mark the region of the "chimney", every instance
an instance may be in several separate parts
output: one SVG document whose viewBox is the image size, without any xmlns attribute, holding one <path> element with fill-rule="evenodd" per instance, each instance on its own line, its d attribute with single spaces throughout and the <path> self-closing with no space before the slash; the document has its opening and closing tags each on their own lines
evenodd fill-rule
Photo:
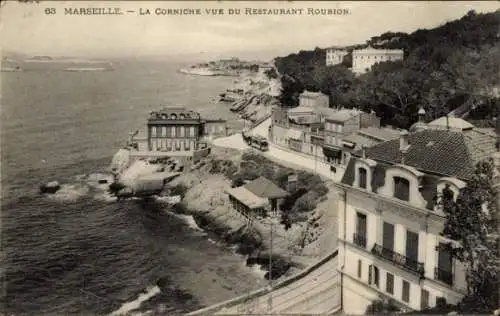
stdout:
<svg viewBox="0 0 500 316">
<path fill-rule="evenodd" d="M 418 122 L 420 122 L 425 123 L 425 119 L 426 113 L 425 109 L 422 107 L 420 107 L 418 111 Z"/>
<path fill-rule="evenodd" d="M 366 145 L 363 144 L 362 147 L 362 158 L 365 159 L 366 159 Z"/>
<path fill-rule="evenodd" d="M 406 130 L 402 130 L 400 133 L 400 144 L 399 149 L 401 156 L 401 163 L 404 164 L 405 162 L 405 157 L 407 152 L 409 148 L 410 147 L 408 138 L 409 138 L 408 133 Z"/>
<path fill-rule="evenodd" d="M 446 130 L 449 130 L 449 117 L 447 113 L 446 118 Z"/>
</svg>

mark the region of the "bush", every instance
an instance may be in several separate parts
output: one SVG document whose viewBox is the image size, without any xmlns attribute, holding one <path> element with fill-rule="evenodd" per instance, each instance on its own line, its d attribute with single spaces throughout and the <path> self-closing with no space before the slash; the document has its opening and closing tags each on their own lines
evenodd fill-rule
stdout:
<svg viewBox="0 0 500 316">
<path fill-rule="evenodd" d="M 181 196 L 181 199 L 183 199 L 186 193 L 189 189 L 185 184 L 180 183 L 170 188 L 170 195 L 174 196 L 179 195 Z"/>
<path fill-rule="evenodd" d="M 312 191 L 308 191 L 308 192 L 297 199 L 293 206 L 291 211 L 292 213 L 301 212 L 305 212 L 312 211 L 316 206 L 316 202 L 318 198 L 318 196 L 316 192 Z"/>
<path fill-rule="evenodd" d="M 178 204 L 173 205 L 172 209 L 175 213 L 182 214 L 188 214 L 190 213 L 188 208 L 186 204 L 182 202 L 180 203 L 176 203 Z"/>
</svg>

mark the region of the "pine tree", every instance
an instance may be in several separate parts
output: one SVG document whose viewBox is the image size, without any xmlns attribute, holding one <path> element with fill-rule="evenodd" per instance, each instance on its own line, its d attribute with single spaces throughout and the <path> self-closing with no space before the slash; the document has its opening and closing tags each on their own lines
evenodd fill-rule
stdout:
<svg viewBox="0 0 500 316">
<path fill-rule="evenodd" d="M 447 238 L 457 241 L 458 245 L 450 242 L 447 246 L 454 257 L 466 264 L 467 294 L 459 306 L 462 312 L 490 312 L 497 307 L 499 291 L 497 282 L 500 272 L 500 262 L 499 237 L 497 233 L 497 227 L 496 212 L 498 212 L 496 201 L 497 196 L 493 189 L 494 169 L 492 159 L 478 163 L 474 175 L 466 188 L 462 189 L 455 201 L 453 193 L 448 187 L 443 190 L 441 202 L 443 211 L 446 215 L 445 225 L 442 235 Z"/>
</svg>

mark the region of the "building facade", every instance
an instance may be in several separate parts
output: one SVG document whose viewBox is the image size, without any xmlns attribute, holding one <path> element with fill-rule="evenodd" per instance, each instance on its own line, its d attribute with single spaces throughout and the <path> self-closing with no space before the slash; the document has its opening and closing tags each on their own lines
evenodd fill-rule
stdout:
<svg viewBox="0 0 500 316">
<path fill-rule="evenodd" d="M 347 49 L 339 47 L 330 47 L 326 49 L 326 65 L 329 66 L 340 64 L 342 63 L 343 59 L 348 53 Z"/>
<path fill-rule="evenodd" d="M 168 107 L 156 112 L 151 112 L 147 122 L 148 137 L 148 151 L 162 151 L 166 152 L 177 151 L 190 151 L 198 149 L 200 137 L 203 135 L 203 126 L 200 114 L 192 111 L 189 111 L 182 107 Z"/>
<path fill-rule="evenodd" d="M 329 108 L 329 97 L 326 95 L 320 92 L 311 92 L 306 90 L 299 95 L 299 107 L 325 108 Z"/>
<path fill-rule="evenodd" d="M 401 60 L 404 58 L 404 54 L 403 50 L 397 49 L 377 49 L 370 47 L 366 48 L 352 51 L 352 71 L 357 74 L 361 74 L 370 71 L 373 65 L 380 62 Z"/>
<path fill-rule="evenodd" d="M 227 136 L 228 132 L 227 121 L 223 119 L 206 119 L 202 121 L 202 122 L 204 134 L 212 138 L 217 137 L 222 137 Z"/>
<path fill-rule="evenodd" d="M 371 127 L 380 127 L 380 119 L 373 113 L 368 113 L 354 109 L 344 109 L 336 112 L 336 113 L 325 118 L 324 129 L 324 143 L 323 150 L 328 162 L 337 167 L 343 168 L 349 160 L 349 150 L 344 147 L 344 138 L 364 128 Z"/>
<path fill-rule="evenodd" d="M 350 161 L 341 182 L 337 184 L 339 199 L 338 211 L 339 269 L 342 280 L 343 309 L 345 313 L 363 314 L 371 303 L 379 300 L 391 302 L 405 311 L 420 310 L 436 306 L 440 300 L 453 304 L 458 303 L 466 291 L 465 265 L 451 256 L 444 244 L 455 243 L 441 236 L 446 217 L 437 203 L 444 189 L 450 189 L 455 199 L 471 177 L 476 163 L 491 156 L 495 151 L 495 134 L 473 129 L 449 130 L 430 129 L 409 134 L 403 131 L 398 139 L 385 142 L 357 152 Z"/>
</svg>

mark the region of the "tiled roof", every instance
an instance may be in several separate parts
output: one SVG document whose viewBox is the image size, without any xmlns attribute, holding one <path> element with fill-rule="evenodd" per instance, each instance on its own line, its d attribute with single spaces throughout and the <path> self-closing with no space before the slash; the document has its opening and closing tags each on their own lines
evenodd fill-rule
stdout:
<svg viewBox="0 0 500 316">
<path fill-rule="evenodd" d="M 303 112 L 310 113 L 314 113 L 315 109 L 311 107 L 301 106 L 297 107 L 295 107 L 288 110 L 288 113 L 292 114 L 299 113 L 305 113 Z"/>
<path fill-rule="evenodd" d="M 313 92 L 305 90 L 305 91 L 300 94 L 300 97 L 326 97 L 328 96 L 320 92 Z"/>
<path fill-rule="evenodd" d="M 392 128 L 384 127 L 368 127 L 362 129 L 358 132 L 359 134 L 368 136 L 383 141 L 387 141 L 398 138 L 400 133 L 400 131 Z"/>
<path fill-rule="evenodd" d="M 331 108 L 321 107 L 316 109 L 315 108 L 315 112 L 320 115 L 325 117 L 329 117 L 330 116 L 335 115 L 335 114 L 338 110 Z"/>
<path fill-rule="evenodd" d="M 268 204 L 268 200 L 266 199 L 258 196 L 243 186 L 239 186 L 241 187 L 232 188 L 227 190 L 227 193 L 251 209 L 262 207 Z"/>
<path fill-rule="evenodd" d="M 360 111 L 351 109 L 342 109 L 333 113 L 327 117 L 325 118 L 328 120 L 339 122 L 344 122 L 350 119 L 354 116 L 360 113 Z"/>
<path fill-rule="evenodd" d="M 282 189 L 275 184 L 271 181 L 264 177 L 260 177 L 246 184 L 244 187 L 256 195 L 260 197 L 271 198 L 282 198 L 287 196 L 288 192 Z"/>
<path fill-rule="evenodd" d="M 370 147 L 379 143 L 381 142 L 373 139 L 357 133 L 353 133 L 344 138 L 343 140 L 355 144 L 355 150 L 361 149 L 363 145 L 367 147 Z"/>
<path fill-rule="evenodd" d="M 453 176 L 464 179 L 470 178 L 474 171 L 475 164 L 479 161 L 491 155 L 495 150 L 495 136 L 490 133 L 482 133 L 476 130 L 471 130 L 463 132 L 450 131 L 446 130 L 427 130 L 415 133 L 409 135 L 409 142 L 410 146 L 406 155 L 405 164 L 413 167 L 424 172 Z M 401 163 L 401 155 L 399 149 L 399 139 L 381 143 L 366 149 L 366 156 L 371 159 L 386 162 L 392 164 Z M 362 155 L 358 150 L 355 155 Z"/>
<path fill-rule="evenodd" d="M 440 127 L 444 129 L 451 129 L 462 130 L 471 129 L 475 127 L 470 123 L 462 119 L 453 117 L 441 117 L 429 123 L 428 126 L 433 127 Z"/>
</svg>

